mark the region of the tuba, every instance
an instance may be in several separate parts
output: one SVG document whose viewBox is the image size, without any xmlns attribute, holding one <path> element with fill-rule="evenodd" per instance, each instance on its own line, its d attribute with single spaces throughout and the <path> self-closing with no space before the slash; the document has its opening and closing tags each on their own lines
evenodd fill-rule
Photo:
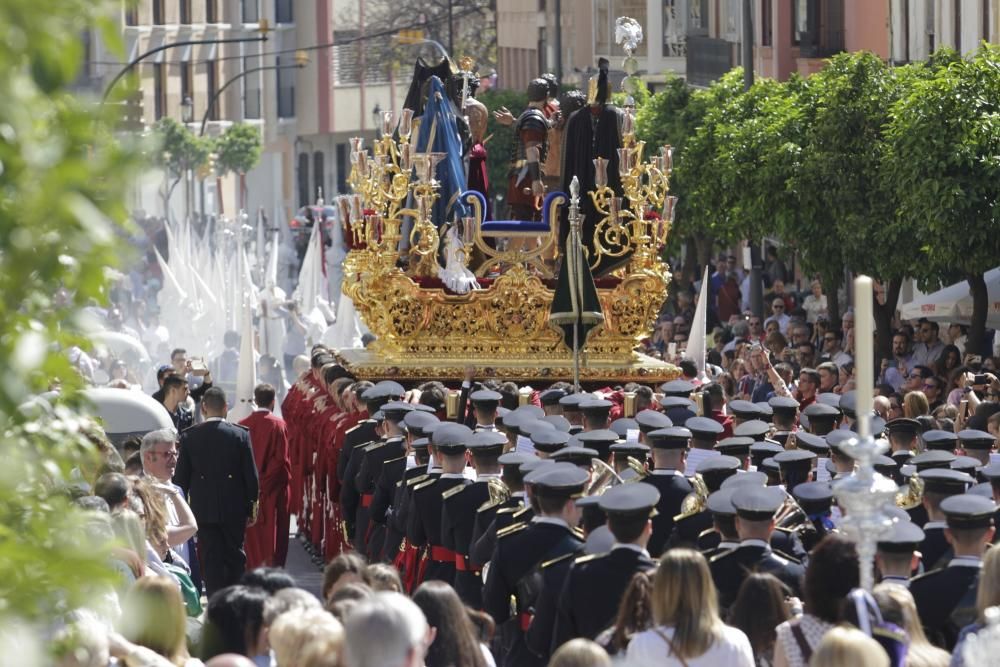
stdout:
<svg viewBox="0 0 1000 667">
<path fill-rule="evenodd" d="M 584 496 L 601 495 L 609 488 L 621 484 L 622 480 L 612 467 L 600 459 L 594 458 L 591 462 L 592 477 L 590 482 L 584 492 Z"/>
<path fill-rule="evenodd" d="M 905 491 L 898 492 L 895 498 L 895 503 L 897 507 L 908 511 L 917 507 L 922 503 L 924 490 L 924 483 L 915 472 L 910 477 L 906 486 Z"/>
<path fill-rule="evenodd" d="M 693 491 L 686 496 L 682 502 L 680 513 L 674 516 L 674 522 L 682 520 L 700 513 L 706 509 L 709 491 L 701 475 L 696 474 L 692 480 Z"/>
<path fill-rule="evenodd" d="M 775 526 L 791 530 L 795 530 L 808 522 L 808 516 L 791 494 L 786 491 L 786 497 L 784 502 L 775 515 Z"/>
</svg>

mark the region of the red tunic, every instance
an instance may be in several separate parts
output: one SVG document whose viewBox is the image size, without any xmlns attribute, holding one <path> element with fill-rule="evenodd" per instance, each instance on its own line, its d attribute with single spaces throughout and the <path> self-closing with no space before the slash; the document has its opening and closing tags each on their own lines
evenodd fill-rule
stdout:
<svg viewBox="0 0 1000 667">
<path fill-rule="evenodd" d="M 288 452 L 289 446 L 285 422 L 267 410 L 258 410 L 239 423 L 248 428 L 259 478 L 259 509 L 256 524 L 247 528 L 245 542 L 248 569 L 264 566 L 283 566 L 288 544 L 288 501 L 291 470 Z"/>
</svg>

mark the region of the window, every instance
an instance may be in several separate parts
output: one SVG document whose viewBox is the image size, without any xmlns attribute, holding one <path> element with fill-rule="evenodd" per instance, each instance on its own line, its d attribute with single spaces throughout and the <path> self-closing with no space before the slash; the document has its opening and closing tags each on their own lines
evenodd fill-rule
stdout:
<svg viewBox="0 0 1000 667">
<path fill-rule="evenodd" d="M 279 69 L 275 69 L 277 81 L 277 112 L 278 118 L 295 118 L 295 113 L 294 85 L 295 79 L 295 72 L 291 69 Z M 291 59 L 278 57 L 275 62 L 279 66 L 290 64 Z"/>
<path fill-rule="evenodd" d="M 663 45 L 663 54 L 668 57 L 684 57 L 686 50 L 687 24 L 686 25 L 687 14 L 685 3 L 681 0 L 664 0 L 663 19 L 664 32 Z"/>
<path fill-rule="evenodd" d="M 242 23 L 258 23 L 260 19 L 258 0 L 242 0 Z"/>
<path fill-rule="evenodd" d="M 180 24 L 185 25 L 190 25 L 192 22 L 192 13 L 191 0 L 180 0 L 179 4 L 180 8 Z"/>
<path fill-rule="evenodd" d="M 793 13 L 793 21 L 792 44 L 799 45 L 804 37 L 808 41 L 808 36 L 810 29 L 809 10 L 810 0 L 794 0 L 792 5 Z"/>
<path fill-rule="evenodd" d="M 344 193 L 348 191 L 347 179 L 348 175 L 347 157 L 348 151 L 348 145 L 344 143 L 338 143 L 336 149 L 337 189 L 338 193 Z"/>
<path fill-rule="evenodd" d="M 243 78 L 244 84 L 244 119 L 257 119 L 261 118 L 261 104 L 260 73 L 254 73 L 248 75 Z M 257 57 L 244 57 L 243 71 L 247 71 L 258 66 L 259 61 Z"/>
<path fill-rule="evenodd" d="M 124 13 L 125 25 L 130 26 L 138 26 L 138 9 L 134 3 L 126 2 Z"/>
<path fill-rule="evenodd" d="M 298 171 L 297 178 L 299 206 L 306 206 L 310 204 L 309 171 L 309 157 L 308 153 L 300 153 L 298 157 Z"/>
<path fill-rule="evenodd" d="M 953 43 L 954 47 L 958 52 L 962 53 L 962 11 L 961 6 L 963 0 L 953 0 L 953 5 L 954 7 L 952 19 L 953 31 Z"/>
<path fill-rule="evenodd" d="M 610 26 L 612 21 L 610 8 L 611 0 L 596 0 L 595 15 L 595 54 L 609 54 L 611 51 L 611 36 Z"/>
<path fill-rule="evenodd" d="M 212 24 L 218 23 L 218 9 L 217 0 L 206 0 L 205 23 Z"/>
<path fill-rule="evenodd" d="M 546 33 L 546 28 L 538 28 L 538 39 L 536 48 L 537 62 L 535 71 L 540 72 L 546 72 L 548 69 L 547 64 L 546 51 L 548 43 Z"/>
<path fill-rule="evenodd" d="M 329 193 L 326 192 L 325 183 L 324 154 L 319 151 L 315 151 L 313 158 L 313 167 L 314 189 L 313 195 L 319 198 L 321 189 L 323 197 L 326 201 L 330 201 Z"/>
<path fill-rule="evenodd" d="M 990 0 L 981 0 L 981 15 L 980 19 L 981 29 L 981 33 L 980 37 L 982 41 L 989 41 L 990 33 Z"/>
<path fill-rule="evenodd" d="M 164 25 L 165 21 L 164 10 L 164 0 L 153 0 L 152 5 L 153 25 Z"/>
<path fill-rule="evenodd" d="M 166 101 L 166 84 L 164 72 L 164 65 L 156 62 L 153 66 L 154 94 L 154 116 L 157 121 L 165 115 Z"/>
<path fill-rule="evenodd" d="M 216 99 L 216 95 L 218 87 L 218 63 L 214 60 L 206 61 L 206 88 L 207 104 L 211 104 L 211 108 L 207 110 L 209 120 L 215 121 L 219 119 L 219 107 L 221 100 Z"/>
<path fill-rule="evenodd" d="M 773 0 L 762 0 L 761 19 L 761 46 L 773 46 L 773 9 L 772 4 Z"/>
<path fill-rule="evenodd" d="M 275 0 L 275 19 L 277 23 L 293 23 L 293 4 L 292 0 Z"/>
</svg>

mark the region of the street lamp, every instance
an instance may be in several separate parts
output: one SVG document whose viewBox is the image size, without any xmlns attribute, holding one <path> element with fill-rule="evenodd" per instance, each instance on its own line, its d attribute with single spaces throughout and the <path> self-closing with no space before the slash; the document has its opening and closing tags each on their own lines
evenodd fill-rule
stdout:
<svg viewBox="0 0 1000 667">
<path fill-rule="evenodd" d="M 245 43 L 250 42 L 263 42 L 267 41 L 270 28 L 267 19 L 260 19 L 257 30 L 258 35 L 253 37 L 200 40 L 187 40 L 164 44 L 149 50 L 135 57 L 120 70 L 105 89 L 101 102 L 103 106 L 114 87 L 133 67 L 150 56 L 162 51 L 183 46 L 210 44 Z"/>
<path fill-rule="evenodd" d="M 191 181 L 193 172 L 189 165 L 185 172 L 185 199 L 186 215 L 189 220 L 191 218 L 192 200 L 192 185 Z M 186 130 L 188 125 L 193 121 L 193 99 L 189 96 L 185 96 L 180 104 L 181 110 L 181 118 Z"/>
</svg>

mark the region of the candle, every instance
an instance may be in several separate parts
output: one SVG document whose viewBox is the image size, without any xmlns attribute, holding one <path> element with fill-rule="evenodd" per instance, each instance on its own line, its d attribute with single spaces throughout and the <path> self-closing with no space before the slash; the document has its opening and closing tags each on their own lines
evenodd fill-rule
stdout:
<svg viewBox="0 0 1000 667">
<path fill-rule="evenodd" d="M 400 146 L 400 168 L 404 171 L 409 171 L 411 166 L 410 151 L 410 146 L 407 142 Z"/>
<path fill-rule="evenodd" d="M 361 137 L 353 137 L 349 140 L 353 152 L 358 152 L 362 151 L 364 139 Z"/>
<path fill-rule="evenodd" d="M 389 136 L 392 134 L 393 128 L 394 115 L 392 111 L 384 111 L 382 114 L 382 132 L 383 136 Z"/>
<path fill-rule="evenodd" d="M 858 417 L 858 434 L 861 439 L 870 436 L 870 424 L 873 407 L 874 368 L 873 345 L 874 320 L 873 315 L 873 280 L 866 276 L 858 276 L 854 282 L 855 320 L 855 367 L 857 376 L 856 389 L 856 413 Z"/>
<path fill-rule="evenodd" d="M 602 188 L 607 186 L 607 171 L 608 159 L 599 157 L 592 160 L 595 167 L 595 182 L 598 188 Z"/>
<path fill-rule="evenodd" d="M 411 133 L 412 125 L 412 121 L 414 113 L 412 109 L 403 109 L 398 127 L 400 136 L 407 140 Z"/>
<path fill-rule="evenodd" d="M 661 148 L 661 156 L 663 157 L 665 170 L 669 173 L 672 169 L 672 148 L 669 144 L 665 145 Z"/>
</svg>

